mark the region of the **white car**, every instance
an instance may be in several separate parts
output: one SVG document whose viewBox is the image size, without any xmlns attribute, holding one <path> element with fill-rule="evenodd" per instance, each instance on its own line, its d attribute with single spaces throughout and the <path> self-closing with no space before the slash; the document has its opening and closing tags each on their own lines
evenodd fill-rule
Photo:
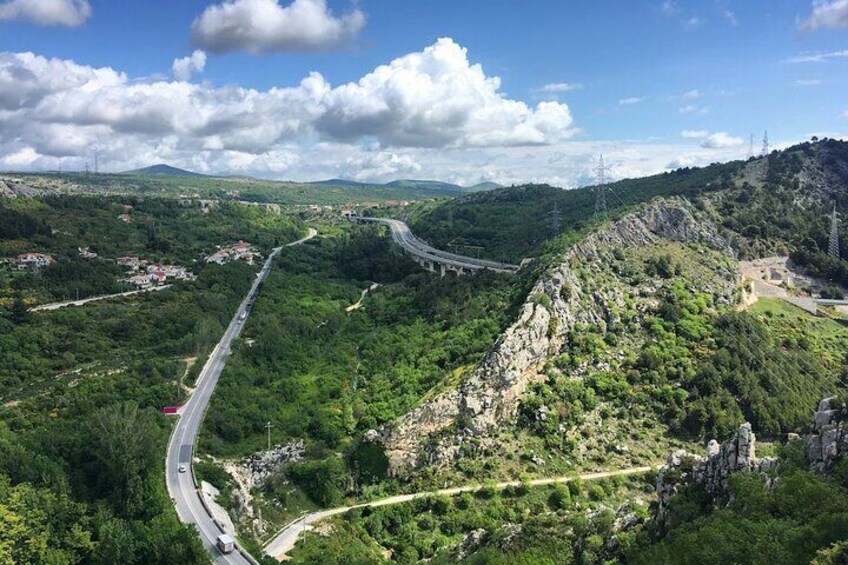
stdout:
<svg viewBox="0 0 848 565">
<path fill-rule="evenodd" d="M 178 469 L 179 473 L 185 473 L 187 469 L 186 465 L 182 464 L 184 465 L 180 465 Z"/>
</svg>

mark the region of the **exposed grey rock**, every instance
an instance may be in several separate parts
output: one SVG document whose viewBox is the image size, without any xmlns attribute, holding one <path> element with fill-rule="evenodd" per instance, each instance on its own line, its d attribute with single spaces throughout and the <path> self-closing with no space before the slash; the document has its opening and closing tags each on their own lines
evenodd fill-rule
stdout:
<svg viewBox="0 0 848 565">
<path fill-rule="evenodd" d="M 812 468 L 821 472 L 828 470 L 836 460 L 848 454 L 848 408 L 843 404 L 839 404 L 835 398 L 826 398 L 821 401 L 814 416 L 813 433 L 806 438 L 807 446 L 807 460 Z"/>
<path fill-rule="evenodd" d="M 723 492 L 727 485 L 727 480 L 730 475 L 737 472 L 751 472 L 764 474 L 776 464 L 774 458 L 756 459 L 755 454 L 756 439 L 749 423 L 744 423 L 738 430 L 733 439 L 720 445 L 714 439 L 708 443 L 706 456 L 700 456 L 680 450 L 676 451 L 669 456 L 666 463 L 658 472 L 656 482 L 656 490 L 658 498 L 657 520 L 662 524 L 667 517 L 668 505 L 672 497 L 681 487 L 694 484 L 703 485 L 708 492 L 717 494 Z"/>
<path fill-rule="evenodd" d="M 32 197 L 41 194 L 43 191 L 36 189 L 18 181 L 7 179 L 0 179 L 0 197 L 15 198 L 19 196 L 24 197 Z"/>
<path fill-rule="evenodd" d="M 578 271 L 600 272 L 613 261 L 612 250 L 655 244 L 661 240 L 703 245 L 732 258 L 733 250 L 711 222 L 696 218 L 692 207 L 682 199 L 661 199 L 584 239 L 567 252 L 560 261 L 536 282 L 515 323 L 504 332 L 473 374 L 456 389 L 437 395 L 377 432 L 369 435 L 369 440 L 384 445 L 391 475 L 401 474 L 421 464 L 444 464 L 462 454 L 461 443 L 466 436 L 483 438 L 514 418 L 522 395 L 533 382 L 545 378 L 540 372 L 546 360 L 560 351 L 570 330 L 579 325 L 594 325 L 603 333 L 615 324 L 620 324 L 619 313 L 625 311 L 626 293 L 616 287 L 588 288 Z M 736 271 L 727 270 L 725 287 L 716 290 L 717 302 L 731 303 L 737 280 Z M 610 368 L 606 366 L 593 367 L 596 371 Z"/>
<path fill-rule="evenodd" d="M 487 533 L 485 529 L 480 528 L 473 530 L 466 535 L 460 544 L 457 554 L 457 559 L 462 560 L 466 558 L 478 549 L 481 545 Z"/>
<path fill-rule="evenodd" d="M 269 478 L 277 473 L 287 464 L 301 460 L 306 446 L 302 439 L 288 444 L 275 446 L 272 449 L 252 454 L 244 458 L 241 462 L 241 466 L 247 469 L 250 474 L 251 487 L 261 487 Z"/>
</svg>

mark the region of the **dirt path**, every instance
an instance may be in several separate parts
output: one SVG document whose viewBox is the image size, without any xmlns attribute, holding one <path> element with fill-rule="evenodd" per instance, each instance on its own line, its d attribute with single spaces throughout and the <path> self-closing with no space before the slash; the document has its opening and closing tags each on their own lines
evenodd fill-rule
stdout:
<svg viewBox="0 0 848 565">
<path fill-rule="evenodd" d="M 357 302 L 352 304 L 345 308 L 345 312 L 351 312 L 356 310 L 360 308 L 363 304 L 365 298 L 369 292 L 371 292 L 381 285 L 377 283 L 374 283 L 362 291 L 360 298 Z"/>
<path fill-rule="evenodd" d="M 264 548 L 264 553 L 281 561 L 285 559 L 287 554 L 294 546 L 301 533 L 313 529 L 314 524 L 327 518 L 344 513 L 355 508 L 387 506 L 411 501 L 419 498 L 431 496 L 448 496 L 468 492 L 476 492 L 488 487 L 486 485 L 477 484 L 465 486 L 394 496 L 366 503 L 329 509 L 308 514 L 290 523 L 273 538 Z M 532 486 L 537 486 L 566 483 L 576 479 L 587 480 L 596 480 L 609 477 L 646 473 L 655 467 L 649 466 L 643 466 L 618 470 L 598 472 L 531 480 L 526 483 Z M 494 487 L 499 490 L 524 484 L 520 481 L 506 481 L 497 483 Z"/>
</svg>

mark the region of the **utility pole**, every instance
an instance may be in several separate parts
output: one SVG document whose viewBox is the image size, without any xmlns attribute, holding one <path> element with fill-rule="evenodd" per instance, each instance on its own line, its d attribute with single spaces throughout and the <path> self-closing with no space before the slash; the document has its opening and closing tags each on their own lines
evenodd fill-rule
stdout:
<svg viewBox="0 0 848 565">
<path fill-rule="evenodd" d="M 594 214 L 596 219 L 601 218 L 606 219 L 607 215 L 607 210 L 605 194 L 605 182 L 606 167 L 604 165 L 603 156 L 601 153 L 596 171 L 597 175 L 597 183 L 595 191 L 596 195 L 595 209 Z"/>
<path fill-rule="evenodd" d="M 268 444 L 268 449 L 270 452 L 271 446 L 271 434 L 270 436 L 272 424 L 269 420 L 266 424 Z"/>
<path fill-rule="evenodd" d="M 767 129 L 764 133 L 763 143 L 762 150 L 762 156 L 767 158 L 770 153 L 770 148 L 768 136 L 768 132 Z"/>
<path fill-rule="evenodd" d="M 750 137 L 749 146 L 747 158 L 750 160 L 754 155 L 754 136 L 751 132 Z"/>
<path fill-rule="evenodd" d="M 840 249 L 838 231 L 838 215 L 835 203 L 831 215 L 831 220 L 830 235 L 828 249 L 828 253 L 836 258 L 840 258 Z"/>
<path fill-rule="evenodd" d="M 554 202 L 553 210 L 548 214 L 551 216 L 552 230 L 555 237 L 560 234 L 561 224 L 561 219 L 560 214 L 558 208 L 558 203 Z"/>
</svg>

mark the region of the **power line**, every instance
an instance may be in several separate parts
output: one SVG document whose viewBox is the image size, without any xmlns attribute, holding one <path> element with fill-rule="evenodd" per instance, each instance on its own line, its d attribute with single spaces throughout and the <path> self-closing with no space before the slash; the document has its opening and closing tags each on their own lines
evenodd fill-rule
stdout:
<svg viewBox="0 0 848 565">
<path fill-rule="evenodd" d="M 764 135 L 762 149 L 762 156 L 767 158 L 770 153 L 770 148 L 768 136 L 768 132 L 769 131 L 765 130 Z"/>
<path fill-rule="evenodd" d="M 601 218 L 606 219 L 607 215 L 607 209 L 605 193 L 606 183 L 606 172 L 607 168 L 604 165 L 603 157 L 602 153 L 599 157 L 599 161 L 595 171 L 597 175 L 597 183 L 595 191 L 596 197 L 594 215 L 596 219 Z"/>
<path fill-rule="evenodd" d="M 828 253 L 836 258 L 840 258 L 840 249 L 838 231 L 838 223 L 839 225 L 838 215 L 835 203 L 831 215 L 831 221 L 829 242 L 828 249 Z"/>
</svg>

